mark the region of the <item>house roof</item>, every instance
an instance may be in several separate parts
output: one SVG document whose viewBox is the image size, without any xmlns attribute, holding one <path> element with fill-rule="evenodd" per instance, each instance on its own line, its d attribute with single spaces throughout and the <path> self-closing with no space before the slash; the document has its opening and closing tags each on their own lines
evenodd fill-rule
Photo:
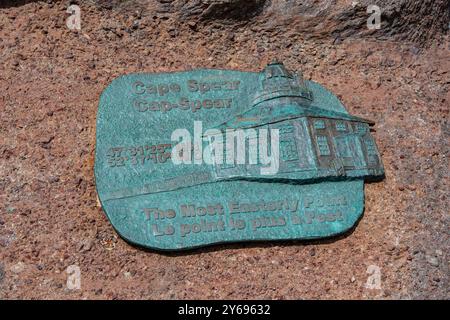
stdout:
<svg viewBox="0 0 450 320">
<path fill-rule="evenodd" d="M 258 127 L 269 124 L 298 118 L 307 117 L 327 118 L 331 119 L 349 121 L 361 122 L 373 125 L 373 121 L 358 117 L 345 113 L 322 108 L 313 105 L 305 106 L 294 103 L 290 103 L 285 105 L 278 105 L 278 103 L 266 103 L 258 105 L 247 111 L 214 127 L 216 129 L 243 129 L 247 128 Z"/>
</svg>

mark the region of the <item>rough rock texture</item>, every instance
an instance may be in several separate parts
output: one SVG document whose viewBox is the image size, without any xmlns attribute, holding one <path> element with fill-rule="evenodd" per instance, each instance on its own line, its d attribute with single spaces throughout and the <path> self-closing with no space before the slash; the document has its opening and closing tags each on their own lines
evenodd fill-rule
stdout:
<svg viewBox="0 0 450 320">
<path fill-rule="evenodd" d="M 192 1 L 182 0 L 174 1 L 160 1 L 169 12 L 179 12 L 182 18 L 203 20 L 209 23 L 213 20 L 219 23 L 237 23 L 260 15 L 261 19 L 253 19 L 252 24 L 261 25 L 263 29 L 292 30 L 293 28 L 309 37 L 327 37 L 332 36 L 340 38 L 358 35 L 358 36 L 369 35 L 379 39 L 395 38 L 399 40 L 409 40 L 423 43 L 448 29 L 450 6 L 448 0 L 427 0 L 423 1 L 405 0 L 367 0 L 357 1 L 335 0 L 315 0 L 297 1 L 275 0 L 196 0 Z M 380 6 L 382 25 L 381 29 L 372 31 L 367 29 L 367 8 L 371 5 Z"/>
<path fill-rule="evenodd" d="M 0 276 L 0 299 L 19 298 L 310 298 L 437 298 L 449 299 L 449 247 L 448 180 L 450 76 L 449 43 L 446 33 L 448 14 L 446 1 L 379 1 L 384 13 L 381 29 L 374 32 L 366 29 L 365 0 L 353 7 L 351 1 L 244 1 L 211 1 L 77 1 L 82 11 L 82 30 L 76 33 L 66 27 L 68 1 L 24 1 L 2 1 L 0 8 Z M 111 80 L 123 73 L 172 71 L 200 67 L 210 67 L 258 70 L 276 56 L 290 68 L 304 71 L 305 76 L 326 86 L 339 96 L 352 114 L 376 120 L 375 136 L 385 164 L 386 180 L 366 185 L 366 212 L 353 232 L 341 237 L 322 241 L 223 245 L 177 254 L 163 254 L 132 247 L 118 237 L 97 204 L 93 171 L 95 143 L 95 119 L 99 95 Z M 73 264 L 81 269 L 81 290 L 67 288 L 68 269 Z"/>
</svg>

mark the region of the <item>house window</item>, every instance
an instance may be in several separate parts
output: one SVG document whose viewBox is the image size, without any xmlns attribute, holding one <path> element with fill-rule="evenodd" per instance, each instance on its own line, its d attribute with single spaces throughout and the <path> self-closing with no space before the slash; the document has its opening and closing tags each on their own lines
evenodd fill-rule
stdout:
<svg viewBox="0 0 450 320">
<path fill-rule="evenodd" d="M 283 161 L 289 161 L 298 160 L 298 154 L 296 146 L 294 141 L 290 140 L 286 140 L 288 141 L 281 141 L 280 144 L 280 151 L 281 157 Z"/>
<path fill-rule="evenodd" d="M 317 129 L 325 129 L 325 121 L 323 120 L 314 120 L 314 128 Z"/>
<path fill-rule="evenodd" d="M 294 127 L 291 125 L 286 125 L 279 127 L 280 136 L 281 135 L 291 133 L 295 132 L 294 131 Z"/>
<path fill-rule="evenodd" d="M 338 140 L 337 141 L 337 146 L 340 157 L 347 158 L 353 157 L 352 156 L 351 150 L 350 148 L 348 139 L 345 139 L 345 137 Z"/>
<path fill-rule="evenodd" d="M 339 131 L 346 131 L 347 129 L 346 123 L 341 121 L 340 122 L 336 122 L 336 130 Z"/>
<path fill-rule="evenodd" d="M 370 155 L 377 155 L 376 147 L 374 142 L 373 139 L 365 139 L 365 142 L 367 150 L 367 154 Z"/>
<path fill-rule="evenodd" d="M 316 139 L 318 150 L 320 156 L 328 156 L 331 154 L 329 146 L 327 137 L 325 136 L 317 136 Z"/>
<path fill-rule="evenodd" d="M 356 131 L 359 133 L 366 133 L 367 129 L 367 125 L 364 123 L 357 123 L 356 126 Z"/>
</svg>

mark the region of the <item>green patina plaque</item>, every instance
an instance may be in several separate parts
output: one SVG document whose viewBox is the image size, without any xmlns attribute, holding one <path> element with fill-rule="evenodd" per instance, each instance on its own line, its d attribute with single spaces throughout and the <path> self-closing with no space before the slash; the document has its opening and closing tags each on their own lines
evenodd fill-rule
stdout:
<svg viewBox="0 0 450 320">
<path fill-rule="evenodd" d="M 353 227 L 364 211 L 364 180 L 383 178 L 384 171 L 380 156 L 370 130 L 372 122 L 349 114 L 335 95 L 317 83 L 304 80 L 302 75 L 289 72 L 282 63 L 273 62 L 260 72 L 246 72 L 227 70 L 203 69 L 183 72 L 124 75 L 113 81 L 101 95 L 97 119 L 95 173 L 97 190 L 103 209 L 117 232 L 129 242 L 149 248 L 165 250 L 178 250 L 225 242 L 324 238 L 343 233 Z M 244 162 L 239 162 L 236 155 L 243 150 Z M 235 145 L 227 149 L 228 141 L 235 141 Z M 239 146 L 238 139 L 243 137 L 244 144 Z"/>
</svg>

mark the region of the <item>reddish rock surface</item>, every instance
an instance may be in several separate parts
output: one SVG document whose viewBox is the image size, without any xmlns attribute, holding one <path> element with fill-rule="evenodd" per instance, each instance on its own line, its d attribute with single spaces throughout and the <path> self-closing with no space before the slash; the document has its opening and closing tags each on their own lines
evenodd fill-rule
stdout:
<svg viewBox="0 0 450 320">
<path fill-rule="evenodd" d="M 190 1 L 79 1 L 82 20 L 80 33 L 66 28 L 68 1 L 1 1 L 0 10 L 0 299 L 22 298 L 93 299 L 230 298 L 299 299 L 310 298 L 449 299 L 449 222 L 448 199 L 450 75 L 449 42 L 445 33 L 448 26 L 448 12 L 438 10 L 449 4 L 444 1 L 423 1 L 424 7 L 416 7 L 407 1 L 379 1 L 387 11 L 381 30 L 368 32 L 365 28 L 367 1 L 305 1 L 304 6 L 290 8 L 281 1 L 248 1 L 245 8 L 230 1 Z M 386 180 L 366 185 L 366 208 L 363 218 L 352 232 L 341 237 L 322 241 L 222 245 L 176 254 L 164 254 L 133 247 L 119 238 L 97 204 L 93 168 L 95 144 L 95 120 L 99 95 L 112 79 L 124 73 L 173 71 L 201 67 L 259 70 L 275 57 L 283 61 L 290 69 L 303 71 L 305 76 L 324 85 L 338 95 L 352 114 L 375 120 L 375 137 L 384 160 Z M 80 266 L 81 290 L 67 289 L 67 268 L 72 265 Z M 407 12 L 404 16 L 395 9 L 397 4 Z"/>
</svg>

